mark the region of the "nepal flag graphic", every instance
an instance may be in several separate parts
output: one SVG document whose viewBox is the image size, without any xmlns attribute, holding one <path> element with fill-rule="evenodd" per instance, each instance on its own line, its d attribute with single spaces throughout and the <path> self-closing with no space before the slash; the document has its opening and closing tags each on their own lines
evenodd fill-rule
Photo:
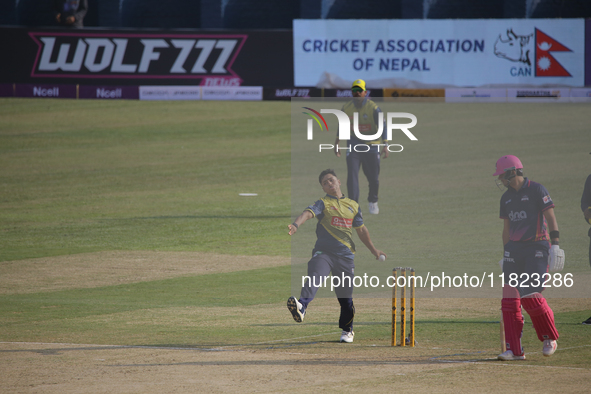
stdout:
<svg viewBox="0 0 591 394">
<path fill-rule="evenodd" d="M 571 50 L 553 38 L 544 33 L 540 30 L 536 28 L 535 31 L 535 77 L 571 77 L 572 75 L 552 56 L 551 52 L 572 52 Z"/>
</svg>

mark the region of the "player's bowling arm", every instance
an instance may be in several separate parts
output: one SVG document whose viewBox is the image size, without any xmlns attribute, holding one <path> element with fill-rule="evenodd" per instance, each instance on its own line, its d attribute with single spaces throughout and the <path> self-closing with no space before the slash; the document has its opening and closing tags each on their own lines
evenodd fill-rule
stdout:
<svg viewBox="0 0 591 394">
<path fill-rule="evenodd" d="M 366 226 L 361 226 L 363 227 L 356 228 L 357 234 L 360 239 L 364 244 L 377 259 L 381 255 L 385 255 L 385 253 L 375 248 L 372 241 L 371 240 L 370 236 L 369 231 Z"/>
<path fill-rule="evenodd" d="M 306 210 L 301 214 L 299 215 L 293 223 L 288 225 L 289 234 L 290 236 L 294 234 L 296 234 L 295 233 L 299 227 L 301 225 L 308 220 L 314 217 L 314 216 L 311 211 Z"/>
</svg>

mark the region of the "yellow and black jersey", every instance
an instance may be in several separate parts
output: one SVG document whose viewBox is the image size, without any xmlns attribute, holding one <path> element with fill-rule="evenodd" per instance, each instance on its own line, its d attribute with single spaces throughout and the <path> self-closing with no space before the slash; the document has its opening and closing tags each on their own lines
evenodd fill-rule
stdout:
<svg viewBox="0 0 591 394">
<path fill-rule="evenodd" d="M 382 133 L 380 137 L 371 141 L 362 141 L 355 137 L 354 128 L 354 113 L 358 113 L 358 129 L 361 134 L 366 135 L 375 135 L 378 129 L 379 114 L 381 110 L 374 101 L 367 98 L 364 98 L 359 107 L 355 105 L 355 101 L 350 101 L 343 106 L 342 111 L 346 113 L 350 120 L 351 130 L 351 138 L 350 143 L 354 145 L 359 144 L 366 144 L 370 145 L 383 143 L 386 139 L 387 133 L 385 125 L 382 129 Z"/>
<path fill-rule="evenodd" d="M 355 252 L 355 247 L 352 237 L 352 228 L 356 229 L 364 226 L 362 215 L 359 208 L 359 204 L 356 201 L 343 197 L 339 199 L 333 196 L 327 195 L 305 209 L 310 212 L 318 219 L 317 230 L 316 228 L 317 240 L 314 250 L 332 254 L 353 259 Z"/>
</svg>

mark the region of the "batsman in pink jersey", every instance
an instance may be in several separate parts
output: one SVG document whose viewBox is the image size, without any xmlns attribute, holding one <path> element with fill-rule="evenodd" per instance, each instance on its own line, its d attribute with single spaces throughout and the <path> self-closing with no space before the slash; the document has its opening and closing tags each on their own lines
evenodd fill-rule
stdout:
<svg viewBox="0 0 591 394">
<path fill-rule="evenodd" d="M 559 248 L 559 232 L 554 210 L 554 203 L 545 187 L 524 177 L 522 163 L 515 155 L 502 156 L 497 162 L 494 176 L 498 176 L 497 185 L 507 189 L 501 198 L 500 205 L 500 217 L 504 222 L 502 237 L 504 248 L 504 258 L 500 261 L 504 275 L 504 283 L 502 303 L 502 312 L 507 350 L 497 357 L 501 360 L 524 360 L 525 356 L 521 343 L 524 322 L 521 306 L 529 314 L 539 340 L 543 342 L 543 356 L 551 356 L 556 350 L 559 335 L 555 325 L 553 312 L 542 295 L 543 285 L 548 280 L 548 271 L 561 271 L 564 266 L 564 251 Z"/>
</svg>

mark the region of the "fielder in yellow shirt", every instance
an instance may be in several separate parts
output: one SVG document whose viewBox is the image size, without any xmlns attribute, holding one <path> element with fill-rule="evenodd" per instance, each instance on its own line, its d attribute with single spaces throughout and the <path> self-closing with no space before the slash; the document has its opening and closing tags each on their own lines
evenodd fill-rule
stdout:
<svg viewBox="0 0 591 394">
<path fill-rule="evenodd" d="M 378 200 L 380 163 L 381 157 L 387 158 L 389 153 L 387 148 L 380 149 L 379 144 L 387 144 L 386 136 L 387 132 L 384 124 L 382 136 L 374 141 L 362 141 L 356 137 L 354 133 L 351 133 L 351 139 L 347 141 L 346 159 L 348 172 L 347 177 L 347 185 L 348 197 L 353 200 L 359 202 L 359 171 L 361 167 L 369 183 L 368 201 L 370 214 L 379 214 Z M 342 109 L 350 118 L 351 128 L 354 123 L 354 113 L 358 112 L 358 129 L 361 134 L 368 135 L 376 135 L 378 128 L 379 114 L 382 110 L 371 100 L 367 96 L 365 81 L 359 79 L 353 82 L 352 89 L 353 100 L 344 105 Z M 335 155 L 340 158 L 343 148 L 339 148 L 338 132 L 335 144 Z M 355 148 L 359 145 L 359 149 Z"/>
</svg>

